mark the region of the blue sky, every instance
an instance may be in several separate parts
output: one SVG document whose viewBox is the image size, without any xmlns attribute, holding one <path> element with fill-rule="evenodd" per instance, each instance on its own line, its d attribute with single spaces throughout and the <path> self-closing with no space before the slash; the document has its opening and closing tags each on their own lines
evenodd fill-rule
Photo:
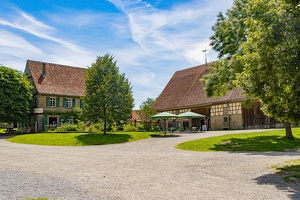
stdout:
<svg viewBox="0 0 300 200">
<path fill-rule="evenodd" d="M 135 109 L 139 108 L 140 104 L 149 97 L 154 98 L 158 97 L 173 74 L 177 71 L 205 63 L 205 54 L 201 51 L 207 48 L 207 61 L 213 61 L 217 59 L 217 54 L 209 46 L 209 38 L 212 34 L 211 27 L 215 22 L 219 11 L 225 12 L 231 6 L 234 0 L 107 0 L 1 0 L 0 9 L 0 64 L 12 68 L 24 71 L 27 59 L 87 68 L 95 61 L 96 57 L 108 53 L 114 56 L 121 73 L 124 73 L 131 83 L 135 100 Z"/>
</svg>

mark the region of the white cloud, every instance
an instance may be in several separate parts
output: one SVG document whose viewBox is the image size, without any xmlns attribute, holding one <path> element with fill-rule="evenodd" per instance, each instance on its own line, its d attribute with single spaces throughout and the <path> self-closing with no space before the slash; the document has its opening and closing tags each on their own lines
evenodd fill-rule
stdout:
<svg viewBox="0 0 300 200">
<path fill-rule="evenodd" d="M 86 62 L 96 58 L 96 53 L 95 53 L 69 41 L 64 38 L 57 37 L 55 34 L 58 31 L 54 28 L 36 19 L 32 16 L 22 11 L 22 10 L 13 8 L 11 11 L 13 12 L 12 17 L 8 18 L 0 19 L 0 24 L 4 27 L 11 27 L 25 32 L 37 38 L 30 42 L 24 39 L 27 35 L 21 34 L 17 35 L 2 29 L 0 42 L 1 42 L 0 47 L 2 49 L 1 54 L 12 55 L 17 58 L 30 59 L 34 59 L 43 61 L 50 62 L 73 65 L 78 66 L 86 66 Z M 19 70 L 23 70 L 25 64 L 18 66 Z M 14 49 L 18 48 L 18 51 L 14 50 Z"/>
<path fill-rule="evenodd" d="M 212 23 L 206 23 L 216 16 L 215 7 L 224 3 L 215 4 L 206 2 L 205 4 L 199 1 L 190 2 L 183 4 L 178 4 L 174 7 L 167 10 L 160 10 L 155 8 L 145 1 L 137 0 L 109 0 L 112 3 L 126 14 L 129 20 L 130 28 L 133 40 L 142 47 L 144 51 L 151 53 L 155 52 L 158 53 L 165 50 L 176 52 L 180 52 L 182 56 L 184 56 L 187 61 L 191 63 L 200 62 L 204 63 L 204 59 L 200 59 L 199 54 L 205 46 L 209 46 L 208 38 L 211 33 L 210 27 L 211 29 Z M 195 46 L 199 44 L 199 48 Z M 193 59 L 190 62 L 189 59 Z"/>
<path fill-rule="evenodd" d="M 210 41 L 208 40 L 206 41 L 197 43 L 193 46 L 191 46 L 191 48 L 186 50 L 184 54 L 188 61 L 195 64 L 196 65 L 200 63 L 205 63 L 205 55 L 208 63 L 209 61 L 208 56 L 209 52 L 211 49 L 209 45 Z"/>
<path fill-rule="evenodd" d="M 97 25 L 97 24 L 101 19 L 105 18 L 105 15 L 96 13 L 86 12 L 75 12 L 71 10 L 68 10 L 63 13 L 65 14 L 56 15 L 58 14 L 48 14 L 51 15 L 52 20 L 59 24 L 65 24 L 69 26 L 75 26 L 79 28 L 86 26 L 92 26 Z"/>
<path fill-rule="evenodd" d="M 49 26 L 38 20 L 26 13 L 18 9 L 14 9 L 14 15 L 10 20 L 6 20 L 0 19 L 0 25 L 9 26 L 26 32 L 39 38 L 48 40 L 54 42 L 55 42 L 71 50 L 79 51 L 80 52 L 84 52 L 84 50 L 80 48 L 80 47 L 65 40 L 54 36 L 53 35 L 56 29 L 50 26 Z"/>
<path fill-rule="evenodd" d="M 28 42 L 23 38 L 15 34 L 2 29 L 0 29 L 0 36 L 1 34 L 0 40 L 0 44 L 2 51 L 1 51 L 2 53 L 6 51 L 4 50 L 10 48 L 16 48 L 25 51 L 29 53 L 40 53 L 41 51 L 40 49 L 34 46 Z"/>
<path fill-rule="evenodd" d="M 6 20 L 0 19 L 0 25 L 8 26 L 25 31 L 29 33 L 38 37 L 45 38 L 49 38 L 49 33 L 53 32 L 56 30 L 52 27 L 48 26 L 45 24 L 37 20 L 33 17 L 18 9 L 13 9 L 14 12 L 8 20 L 6 17 Z"/>
<path fill-rule="evenodd" d="M 11 32 L 1 29 L 0 30 L 0 64 L 17 69 L 21 71 L 25 70 L 24 69 L 24 65 L 25 65 L 24 61 L 33 55 L 42 55 L 42 50 L 39 48 L 33 45 L 27 41 L 23 38 Z"/>
<path fill-rule="evenodd" d="M 90 65 L 96 58 L 96 54 L 90 51 L 84 51 L 80 50 L 80 51 L 75 50 L 71 50 L 62 45 L 57 44 L 53 43 L 52 44 L 50 43 L 51 44 L 46 44 L 43 48 L 45 51 L 43 55 L 40 55 L 31 59 L 34 59 L 39 60 L 47 62 L 56 63 L 80 67 L 85 67 L 90 66 Z"/>
<path fill-rule="evenodd" d="M 229 8 L 232 3 L 231 1 L 224 1 L 214 0 L 200 1 L 196 0 L 183 3 L 176 3 L 174 6 L 167 9 L 158 9 L 146 2 L 148 1 L 137 0 L 109 0 L 127 16 L 132 39 L 140 48 L 135 48 L 130 56 L 135 62 L 136 66 L 144 66 L 129 74 L 135 90 L 136 97 L 136 102 L 139 104 L 148 97 L 157 97 L 163 89 L 175 71 L 205 63 L 205 54 L 202 50 L 207 49 L 206 55 L 208 62 L 215 60 L 213 51 L 209 45 L 209 36 L 212 34 L 211 27 L 215 21 L 218 12 Z M 141 52 L 134 53 L 135 50 L 143 51 L 147 54 L 143 56 Z M 136 59 L 135 57 L 142 56 L 144 59 Z M 153 96 L 146 96 L 151 94 Z"/>
<path fill-rule="evenodd" d="M 35 12 L 43 15 L 40 19 L 38 14 L 33 15 L 16 8 L 9 8 L 8 14 L 0 14 L 0 61 L 7 66 L 15 67 L 19 65 L 18 70 L 24 70 L 25 60 L 30 59 L 83 67 L 89 66 L 95 61 L 96 57 L 109 53 L 113 55 L 117 61 L 121 72 L 126 74 L 132 84 L 136 108 L 149 97 L 154 98 L 159 95 L 175 71 L 205 63 L 205 58 L 202 50 L 206 48 L 211 49 L 207 53 L 208 61 L 214 60 L 215 54 L 208 45 L 211 32 L 211 27 L 215 21 L 218 11 L 223 11 L 231 5 L 232 1 L 208 0 L 189 0 L 183 3 L 177 2 L 170 8 L 160 9 L 143 0 L 107 0 L 118 8 L 122 12 L 103 12 L 97 9 L 83 10 L 75 10 L 59 6 L 59 11 L 54 12 L 46 10 L 42 12 Z"/>
</svg>

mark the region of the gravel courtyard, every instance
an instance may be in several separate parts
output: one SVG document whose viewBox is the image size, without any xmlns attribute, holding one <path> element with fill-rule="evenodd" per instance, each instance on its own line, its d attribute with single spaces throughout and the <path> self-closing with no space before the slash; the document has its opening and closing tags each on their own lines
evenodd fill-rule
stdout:
<svg viewBox="0 0 300 200">
<path fill-rule="evenodd" d="M 15 144 L 6 141 L 4 137 L 0 137 L 0 200 L 7 200 L 43 197 L 56 200 L 99 199 L 134 199 L 154 199 L 161 200 L 168 199 L 172 200 L 177 199 L 223 200 L 244 199 L 250 200 L 287 199 L 300 199 L 300 186 L 286 183 L 278 175 L 274 175 L 269 167 L 292 159 L 300 159 L 299 153 L 276 153 L 272 152 L 264 153 L 196 152 L 184 151 L 173 148 L 176 144 L 190 140 L 218 135 L 243 132 L 239 131 L 211 131 L 203 133 L 190 134 L 184 133 L 177 137 L 154 138 L 121 144 L 98 146 L 70 147 L 61 147 Z"/>
</svg>

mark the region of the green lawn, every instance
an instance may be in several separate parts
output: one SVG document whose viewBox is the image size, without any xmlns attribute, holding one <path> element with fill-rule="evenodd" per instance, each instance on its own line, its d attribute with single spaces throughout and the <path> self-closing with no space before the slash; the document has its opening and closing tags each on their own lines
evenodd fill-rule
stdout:
<svg viewBox="0 0 300 200">
<path fill-rule="evenodd" d="M 293 133 L 295 140 L 284 139 L 285 134 L 285 130 L 271 131 L 253 133 L 233 134 L 226 135 L 195 140 L 182 143 L 177 145 L 176 148 L 184 150 L 199 151 L 252 151 L 261 152 L 276 151 L 280 152 L 291 151 L 300 151 L 300 128 L 293 128 Z"/>
<path fill-rule="evenodd" d="M 113 144 L 129 142 L 142 139 L 151 138 L 152 132 L 114 132 L 112 133 L 107 133 L 105 136 L 101 133 L 51 133 L 29 134 L 20 135 L 10 138 L 8 138 L 7 141 L 18 143 L 27 144 L 45 145 L 52 146 L 77 146 L 96 145 Z"/>
<path fill-rule="evenodd" d="M 283 177 L 286 182 L 290 182 L 298 184 L 300 184 L 300 159 L 296 160 L 291 160 L 284 163 L 277 165 L 271 167 L 275 169 L 276 169 L 276 174 L 283 176 Z"/>
</svg>

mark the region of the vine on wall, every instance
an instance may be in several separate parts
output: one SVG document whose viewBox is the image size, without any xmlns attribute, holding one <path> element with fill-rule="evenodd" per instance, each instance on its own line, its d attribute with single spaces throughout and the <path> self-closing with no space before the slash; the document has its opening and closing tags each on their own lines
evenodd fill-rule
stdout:
<svg viewBox="0 0 300 200">
<path fill-rule="evenodd" d="M 44 115 L 59 115 L 63 116 L 67 118 L 76 117 L 76 118 L 80 115 L 81 111 L 77 110 L 65 111 L 66 112 L 60 111 L 50 111 L 46 110 L 45 112 L 44 110 Z"/>
</svg>

